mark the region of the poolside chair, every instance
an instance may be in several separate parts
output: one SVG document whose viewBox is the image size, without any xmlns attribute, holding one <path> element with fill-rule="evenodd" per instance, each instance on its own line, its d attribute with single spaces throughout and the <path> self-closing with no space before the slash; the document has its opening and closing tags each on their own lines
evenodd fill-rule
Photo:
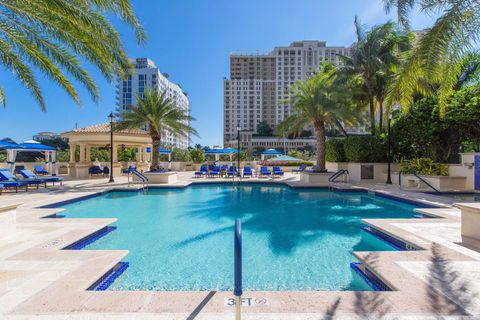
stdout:
<svg viewBox="0 0 480 320">
<path fill-rule="evenodd" d="M 225 174 L 227 173 L 229 166 L 227 165 L 222 165 L 221 168 L 221 176 L 227 175 Z"/>
<path fill-rule="evenodd" d="M 55 185 L 55 182 L 60 182 L 60 186 L 61 184 L 62 186 L 63 178 L 59 177 L 39 177 L 35 175 L 32 171 L 25 169 L 26 170 L 21 170 L 20 173 L 24 179 L 34 179 L 41 180 L 47 182 L 52 182 L 53 185 Z"/>
<path fill-rule="evenodd" d="M 273 175 L 278 176 L 283 176 L 284 174 L 284 173 L 279 166 L 273 166 L 272 171 L 273 171 Z"/>
<path fill-rule="evenodd" d="M 291 171 L 297 173 L 301 172 L 304 172 L 306 170 L 307 166 L 306 164 L 301 164 L 298 169 L 294 169 Z"/>
<path fill-rule="evenodd" d="M 14 169 L 14 173 L 16 174 L 20 174 L 20 171 L 26 168 L 25 167 L 24 165 L 16 165 Z"/>
<path fill-rule="evenodd" d="M 230 166 L 230 167 L 226 174 L 227 174 L 228 177 L 233 177 L 237 175 L 238 175 L 237 167 L 235 166 Z"/>
<path fill-rule="evenodd" d="M 103 171 L 103 175 L 105 176 L 109 175 L 110 171 L 109 167 L 108 166 L 104 166 L 103 170 L 101 171 Z"/>
<path fill-rule="evenodd" d="M 221 168 L 218 166 L 214 166 L 212 170 L 209 171 L 209 176 L 211 177 L 220 176 L 221 172 Z"/>
<path fill-rule="evenodd" d="M 262 166 L 260 169 L 259 176 L 271 176 L 272 172 L 270 170 L 269 171 L 267 166 Z"/>
<path fill-rule="evenodd" d="M 40 184 L 35 181 L 31 181 L 21 180 L 17 179 L 9 170 L 10 169 L 0 169 L 0 182 L 3 186 L 5 188 L 15 188 L 15 191 L 18 192 L 18 188 L 21 187 L 25 187 L 26 191 L 28 191 L 28 186 L 31 184 L 37 184 L 37 188 L 38 188 L 38 184 Z"/>
<path fill-rule="evenodd" d="M 89 175 L 102 175 L 104 174 L 102 169 L 98 166 L 91 166 L 88 171 L 89 173 Z"/>
<path fill-rule="evenodd" d="M 250 177 L 251 177 L 253 176 L 253 172 L 251 166 L 245 166 L 243 172 L 243 177 L 249 176 Z"/>
<path fill-rule="evenodd" d="M 308 172 L 316 172 L 317 170 L 317 166 L 315 165 L 313 165 L 311 169 L 307 170 L 304 171 Z"/>
<path fill-rule="evenodd" d="M 122 174 L 127 174 L 131 173 L 131 172 L 136 170 L 136 166 L 132 165 L 127 168 L 125 169 L 122 169 Z"/>
<path fill-rule="evenodd" d="M 206 176 L 208 173 L 208 166 L 206 165 L 202 165 L 200 169 L 200 170 L 195 172 L 195 177 L 199 177 Z"/>
<path fill-rule="evenodd" d="M 50 173 L 41 165 L 35 165 L 34 168 L 34 173 L 38 175 L 38 174 L 42 175 L 46 175 Z"/>
</svg>

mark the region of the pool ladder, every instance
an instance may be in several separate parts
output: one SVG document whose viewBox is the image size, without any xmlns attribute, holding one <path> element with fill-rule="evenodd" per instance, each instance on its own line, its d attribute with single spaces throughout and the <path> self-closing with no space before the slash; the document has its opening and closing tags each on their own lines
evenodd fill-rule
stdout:
<svg viewBox="0 0 480 320">
<path fill-rule="evenodd" d="M 143 191 L 147 191 L 148 189 L 148 178 L 137 170 L 130 170 L 128 174 L 128 185 L 130 188 L 130 183 L 133 183 L 133 176 L 135 176 L 139 179 L 142 184 Z M 132 177 L 132 182 L 130 181 L 130 177 Z"/>
<path fill-rule="evenodd" d="M 333 190 L 333 185 L 339 177 L 343 176 L 343 183 L 348 183 L 349 179 L 349 171 L 346 169 L 341 169 L 334 174 L 328 179 L 329 183 L 329 190 Z"/>
</svg>

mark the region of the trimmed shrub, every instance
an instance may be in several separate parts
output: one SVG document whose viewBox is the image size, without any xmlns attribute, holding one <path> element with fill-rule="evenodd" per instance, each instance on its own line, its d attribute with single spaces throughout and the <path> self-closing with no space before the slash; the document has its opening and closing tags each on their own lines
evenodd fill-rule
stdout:
<svg viewBox="0 0 480 320">
<path fill-rule="evenodd" d="M 448 167 L 446 164 L 438 163 L 434 162 L 431 158 L 417 158 L 415 159 L 408 160 L 401 163 L 400 168 L 401 172 L 406 173 L 416 173 L 421 175 L 438 176 L 449 176 Z"/>
<path fill-rule="evenodd" d="M 190 153 L 189 150 L 186 149 L 174 148 L 171 153 L 171 157 L 172 161 L 183 162 L 187 162 L 191 161 Z"/>
<path fill-rule="evenodd" d="M 330 162 L 345 162 L 346 160 L 344 145 L 345 143 L 345 139 L 343 138 L 334 138 L 326 141 L 326 160 Z"/>
<path fill-rule="evenodd" d="M 193 163 L 198 164 L 202 163 L 205 159 L 205 154 L 203 150 L 199 149 L 193 149 L 191 150 L 190 151 L 190 156 L 193 162 Z"/>
<path fill-rule="evenodd" d="M 344 149 L 346 161 L 351 162 L 387 162 L 387 149 L 384 140 L 378 137 L 370 136 L 353 136 L 345 139 L 344 142 Z"/>
</svg>

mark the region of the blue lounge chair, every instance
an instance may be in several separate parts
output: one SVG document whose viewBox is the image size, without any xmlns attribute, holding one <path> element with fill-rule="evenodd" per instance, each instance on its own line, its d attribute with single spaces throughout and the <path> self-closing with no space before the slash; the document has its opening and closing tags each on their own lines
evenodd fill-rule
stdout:
<svg viewBox="0 0 480 320">
<path fill-rule="evenodd" d="M 26 168 L 25 167 L 24 165 L 16 165 L 14 169 L 14 173 L 16 174 L 20 174 L 20 171 Z"/>
<path fill-rule="evenodd" d="M 277 176 L 283 176 L 284 174 L 284 173 L 279 166 L 273 166 L 273 174 Z"/>
<path fill-rule="evenodd" d="M 103 170 L 101 171 L 103 171 L 103 175 L 109 175 L 110 171 L 109 167 L 108 166 L 104 166 Z"/>
<path fill-rule="evenodd" d="M 136 166 L 132 166 L 132 165 L 127 168 L 125 169 L 122 169 L 122 174 L 127 174 L 131 173 L 131 172 L 136 170 Z"/>
<path fill-rule="evenodd" d="M 218 166 L 214 166 L 212 170 L 209 171 L 209 176 L 213 177 L 214 176 L 220 176 L 221 172 L 221 168 Z"/>
<path fill-rule="evenodd" d="M 21 170 L 20 173 L 24 179 L 34 179 L 41 180 L 47 182 L 52 182 L 53 185 L 55 185 L 55 182 L 60 182 L 60 186 L 61 184 L 62 186 L 63 178 L 59 177 L 39 177 L 35 175 L 32 171 L 25 169 L 26 170 Z"/>
<path fill-rule="evenodd" d="M 237 167 L 235 166 L 230 166 L 229 170 L 227 172 L 227 176 L 230 177 L 230 176 L 232 177 L 238 175 Z"/>
<path fill-rule="evenodd" d="M 46 175 L 50 173 L 41 165 L 35 165 L 34 168 L 34 172 L 35 174 Z"/>
<path fill-rule="evenodd" d="M 317 166 L 315 165 L 313 165 L 311 169 L 305 171 L 310 172 L 316 172 L 317 170 Z"/>
<path fill-rule="evenodd" d="M 4 187 L 5 188 L 15 188 L 15 191 L 18 192 L 18 187 L 25 187 L 26 191 L 28 191 L 28 186 L 31 184 L 37 185 L 37 189 L 39 184 L 44 183 L 36 180 L 20 180 L 15 177 L 10 171 L 9 169 L 0 169 L 0 182 Z"/>
<path fill-rule="evenodd" d="M 208 166 L 206 165 L 202 165 L 200 169 L 200 170 L 195 172 L 195 177 L 199 177 L 206 176 L 208 173 Z"/>
<path fill-rule="evenodd" d="M 89 174 L 92 175 L 103 175 L 103 170 L 98 166 L 91 166 L 89 169 Z"/>
<path fill-rule="evenodd" d="M 222 165 L 221 168 L 221 174 L 222 176 L 226 175 L 227 172 L 229 167 L 228 165 Z"/>
<path fill-rule="evenodd" d="M 245 166 L 243 172 L 243 177 L 249 176 L 250 177 L 254 176 L 253 175 L 252 169 L 251 166 Z"/>
<path fill-rule="evenodd" d="M 293 169 L 292 172 L 297 172 L 295 173 L 304 172 L 306 170 L 307 166 L 306 164 L 301 164 L 298 169 Z"/>
<path fill-rule="evenodd" d="M 267 166 L 262 166 L 260 170 L 260 172 L 259 176 L 271 176 L 272 172 L 270 170 L 269 171 Z"/>
</svg>

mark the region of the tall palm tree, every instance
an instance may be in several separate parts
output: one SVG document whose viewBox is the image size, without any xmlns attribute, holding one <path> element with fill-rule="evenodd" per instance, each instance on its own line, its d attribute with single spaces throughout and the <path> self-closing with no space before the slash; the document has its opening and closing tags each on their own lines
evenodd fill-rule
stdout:
<svg viewBox="0 0 480 320">
<path fill-rule="evenodd" d="M 375 105 L 376 98 L 382 97 L 384 92 L 383 83 L 377 83 L 380 81 L 386 81 L 394 68 L 399 63 L 398 56 L 398 52 L 408 46 L 409 40 L 408 36 L 397 31 L 393 22 L 388 22 L 382 25 L 374 26 L 371 30 L 366 31 L 364 26 L 360 23 L 357 17 L 355 17 L 355 24 L 357 40 L 351 51 L 350 56 L 339 56 L 343 62 L 341 70 L 347 77 L 359 77 L 362 81 L 362 86 L 369 106 L 370 128 L 372 135 L 375 135 L 376 128 Z M 383 110 L 383 99 L 379 105 Z M 382 118 L 383 114 L 379 116 Z"/>
<path fill-rule="evenodd" d="M 289 103 L 292 107 L 292 114 L 283 121 L 277 128 L 278 132 L 284 132 L 288 134 L 300 134 L 307 125 L 313 125 L 315 132 L 316 140 L 317 156 L 316 163 L 318 172 L 326 172 L 325 159 L 325 137 L 326 127 L 336 127 L 344 131 L 343 125 L 353 125 L 358 124 L 360 118 L 360 111 L 358 107 L 353 106 L 350 100 L 351 96 L 343 82 L 339 81 L 337 72 L 332 64 L 323 64 L 318 72 L 311 78 L 305 81 L 298 81 L 290 88 L 291 92 L 290 99 L 284 103 Z"/>
<path fill-rule="evenodd" d="M 121 120 L 115 126 L 115 130 L 134 129 L 142 128 L 147 124 L 149 134 L 152 139 L 152 159 L 151 170 L 159 170 L 160 150 L 162 135 L 167 130 L 175 136 L 187 136 L 191 134 L 197 135 L 197 131 L 190 126 L 189 122 L 195 119 L 179 109 L 173 100 L 168 97 L 166 90 L 161 93 L 157 89 L 146 90 L 143 94 L 137 94 L 137 105 L 131 106 L 128 112 L 121 114 Z"/>
<path fill-rule="evenodd" d="M 80 104 L 80 98 L 76 88 L 69 78 L 73 78 L 84 86 L 95 102 L 99 99 L 99 94 L 96 84 L 90 75 L 82 65 L 80 60 L 85 60 L 97 67 L 105 78 L 110 81 L 125 74 L 130 66 L 120 35 L 107 19 L 106 15 L 117 16 L 133 28 L 139 43 L 145 42 L 146 37 L 144 31 L 134 14 L 129 0 L 0 0 L 0 62 L 6 70 L 10 71 L 11 76 L 24 85 L 32 94 L 42 109 L 46 110 L 46 106 L 40 86 L 34 71 L 39 71 L 57 83 L 76 103 Z M 0 85 L 0 104 L 5 106 L 7 98 L 2 87 Z"/>
<path fill-rule="evenodd" d="M 433 93 L 438 94 L 440 110 L 444 112 L 447 98 L 453 90 L 464 69 L 466 61 L 465 56 L 480 44 L 480 0 L 384 0 L 387 12 L 396 6 L 398 19 L 407 30 L 408 28 L 408 14 L 415 5 L 419 6 L 422 11 L 428 14 L 441 14 L 431 28 L 426 29 L 424 34 L 420 36 L 414 50 L 405 56 L 405 62 L 392 87 L 388 100 L 389 104 L 398 103 L 404 108 L 408 108 L 412 105 L 415 94 L 419 93 L 425 95 Z"/>
</svg>

